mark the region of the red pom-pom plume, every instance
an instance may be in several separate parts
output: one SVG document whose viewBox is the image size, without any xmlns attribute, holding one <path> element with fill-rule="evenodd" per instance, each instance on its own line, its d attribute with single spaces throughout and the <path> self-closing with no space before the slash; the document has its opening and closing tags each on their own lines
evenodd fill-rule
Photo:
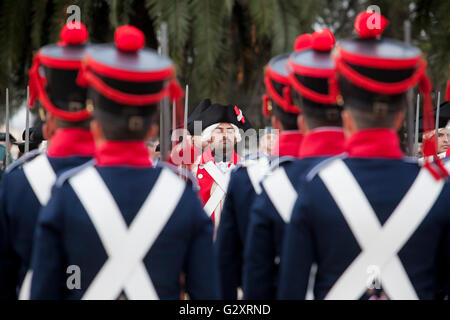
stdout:
<svg viewBox="0 0 450 320">
<path fill-rule="evenodd" d="M 363 11 L 356 17 L 354 25 L 355 30 L 360 37 L 368 39 L 372 38 L 376 38 L 382 34 L 389 23 L 387 19 L 379 13 L 373 12 Z"/>
<path fill-rule="evenodd" d="M 145 37 L 142 31 L 133 26 L 125 25 L 116 29 L 115 34 L 115 43 L 118 49 L 122 51 L 129 52 L 136 52 L 144 47 L 145 43 Z"/>
<path fill-rule="evenodd" d="M 87 41 L 88 36 L 88 32 L 86 26 L 80 22 L 73 22 L 65 25 L 60 33 L 60 41 L 58 44 L 63 46 L 68 45 L 77 45 L 82 44 Z"/>
<path fill-rule="evenodd" d="M 314 50 L 321 51 L 331 51 L 335 44 L 335 38 L 332 32 L 328 29 L 323 29 L 318 31 L 317 31 L 312 34 L 312 47 Z"/>
<path fill-rule="evenodd" d="M 300 51 L 305 50 L 311 48 L 312 44 L 312 35 L 307 33 L 308 34 L 303 34 L 297 37 L 297 38 L 294 45 L 294 50 L 296 51 Z"/>
</svg>

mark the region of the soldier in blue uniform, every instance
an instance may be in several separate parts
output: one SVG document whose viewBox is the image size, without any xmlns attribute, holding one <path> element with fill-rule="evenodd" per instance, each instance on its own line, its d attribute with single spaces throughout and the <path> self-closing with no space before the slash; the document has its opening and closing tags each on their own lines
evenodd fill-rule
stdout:
<svg viewBox="0 0 450 320">
<path fill-rule="evenodd" d="M 141 31 L 131 26 L 123 26 L 116 29 L 115 44 L 98 45 L 86 54 L 84 68 L 80 75 L 79 81 L 89 86 L 87 104 L 94 109 L 94 118 L 90 127 L 97 145 L 94 167 L 90 164 L 68 172 L 56 182 L 50 202 L 40 213 L 32 262 L 34 272 L 31 291 L 31 299 L 180 299 L 180 274 L 185 273 L 186 291 L 192 299 L 218 299 L 218 284 L 213 256 L 212 223 L 203 210 L 200 201 L 193 190 L 173 172 L 166 168 L 152 168 L 145 141 L 151 138 L 158 130 L 154 122 L 157 117 L 157 103 L 164 98 L 177 99 L 183 94 L 175 78 L 174 67 L 170 59 L 159 55 L 155 51 L 144 48 L 145 38 Z M 70 281 L 69 276 L 78 277 L 69 270 L 78 270 L 79 283 Z"/>
<path fill-rule="evenodd" d="M 342 153 L 344 149 L 344 135 L 340 115 L 341 108 L 338 104 L 338 97 L 337 84 L 335 80 L 336 71 L 331 52 L 335 42 L 333 34 L 329 30 L 325 29 L 316 32 L 310 36 L 310 43 L 290 55 L 287 68 L 290 72 L 290 80 L 293 91 L 293 97 L 296 104 L 301 106 L 303 112 L 299 118 L 299 125 L 304 135 L 297 158 L 281 158 L 271 172 L 265 177 L 261 183 L 262 192 L 256 197 L 250 215 L 250 220 L 244 255 L 244 298 L 249 299 L 275 299 L 278 285 L 278 278 L 280 257 L 285 227 L 290 219 L 290 214 L 297 197 L 296 187 L 300 181 L 300 177 L 311 167 L 329 157 Z"/>
<path fill-rule="evenodd" d="M 344 130 L 347 137 L 346 146 L 347 157 L 337 157 L 321 163 L 309 172 L 299 186 L 299 193 L 286 234 L 282 255 L 279 295 L 280 299 L 305 299 L 311 265 L 317 262 L 317 270 L 314 287 L 314 299 L 435 299 L 445 283 L 443 279 L 450 269 L 444 266 L 449 257 L 445 249 L 449 245 L 450 207 L 450 196 L 447 171 L 450 167 L 447 162 L 444 167 L 438 158 L 433 163 L 427 162 L 424 168 L 420 168 L 415 161 L 403 158 L 396 131 L 401 127 L 406 106 L 406 92 L 420 81 L 420 91 L 424 94 L 425 132 L 433 129 L 430 93 L 431 87 L 425 72 L 426 64 L 419 49 L 401 42 L 380 36 L 388 22 L 380 14 L 363 11 L 355 20 L 355 29 L 360 37 L 342 40 L 338 45 L 336 61 L 339 78 L 339 86 L 344 102 L 342 117 Z M 431 140 L 425 139 L 424 153 L 427 157 L 436 152 L 436 136 Z M 375 28 L 368 28 L 373 21 L 380 22 Z"/>
<path fill-rule="evenodd" d="M 28 298 L 31 274 L 29 270 L 35 226 L 40 208 L 48 202 L 56 177 L 66 170 L 80 165 L 92 159 L 94 152 L 94 141 L 89 129 L 91 114 L 85 107 L 86 89 L 76 85 L 76 79 L 83 55 L 87 47 L 86 41 L 88 36 L 86 27 L 81 24 L 75 28 L 64 27 L 61 32 L 61 42 L 57 45 L 48 45 L 40 49 L 34 58 L 34 63 L 30 71 L 30 107 L 37 98 L 42 106 L 39 111 L 41 116 L 46 122 L 43 128 L 44 138 L 49 141 L 49 147 L 46 153 L 40 154 L 38 150 L 32 151 L 8 167 L 3 177 L 0 198 L 0 219 L 5 229 L 2 233 L 5 251 L 0 260 L 7 261 L 8 265 L 0 269 L 0 276 L 9 279 L 5 285 L 0 284 L 0 296 L 16 299 L 21 287 L 21 298 Z"/>
<path fill-rule="evenodd" d="M 238 167 L 231 175 L 227 196 L 224 206 L 223 219 L 219 227 L 215 246 L 221 282 L 222 298 L 227 299 L 237 299 L 237 288 L 242 286 L 242 274 L 244 247 L 245 240 L 247 236 L 248 218 L 252 204 L 257 194 L 261 192 L 260 181 L 267 172 L 270 166 L 271 157 L 260 154 L 241 161 Z M 297 157 L 303 136 L 298 127 L 297 119 L 301 109 L 292 103 L 289 76 L 286 68 L 289 54 L 283 54 L 271 59 L 266 67 L 264 81 L 267 93 L 263 97 L 263 114 L 270 119 L 272 127 L 280 131 L 280 135 L 273 149 L 275 153 L 274 157 L 282 156 Z M 302 35 L 296 40 L 295 49 L 303 49 L 305 38 L 309 39 L 311 35 Z"/>
</svg>

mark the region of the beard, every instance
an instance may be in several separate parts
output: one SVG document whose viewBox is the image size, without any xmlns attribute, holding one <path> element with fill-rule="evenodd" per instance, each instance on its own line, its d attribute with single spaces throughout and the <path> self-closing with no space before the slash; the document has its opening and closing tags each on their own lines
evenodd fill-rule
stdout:
<svg viewBox="0 0 450 320">
<path fill-rule="evenodd" d="M 234 147 L 234 143 L 229 139 L 225 138 L 221 140 L 220 140 L 215 143 L 214 144 L 214 151 L 215 157 L 222 158 L 224 159 L 230 157 Z"/>
</svg>

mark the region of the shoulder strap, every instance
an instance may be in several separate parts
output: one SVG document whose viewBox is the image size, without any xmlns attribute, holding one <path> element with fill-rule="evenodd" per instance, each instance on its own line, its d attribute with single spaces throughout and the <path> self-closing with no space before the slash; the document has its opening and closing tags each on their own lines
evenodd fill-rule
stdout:
<svg viewBox="0 0 450 320">
<path fill-rule="evenodd" d="M 173 165 L 167 162 L 162 161 L 158 161 L 158 162 L 155 167 L 158 168 L 165 168 L 170 170 L 185 180 L 190 181 L 194 190 L 197 191 L 200 189 L 198 182 L 194 175 L 186 168 Z"/>
<path fill-rule="evenodd" d="M 269 169 L 269 163 L 268 159 L 264 157 L 265 158 L 260 158 L 257 162 L 247 167 L 247 173 L 249 177 L 251 183 L 256 193 L 256 194 L 260 194 L 262 191 L 260 184 L 261 181 L 268 171 Z"/>
<path fill-rule="evenodd" d="M 33 160 L 25 164 L 23 168 L 26 177 L 31 187 L 37 198 L 42 206 L 46 205 L 50 197 L 51 193 L 51 189 L 56 180 L 56 175 L 46 155 L 42 154 Z"/>
<path fill-rule="evenodd" d="M 42 151 L 38 150 L 33 150 L 25 154 L 21 157 L 12 163 L 7 167 L 5 172 L 8 173 L 17 168 L 21 165 L 32 159 L 36 157 L 42 153 Z"/>
<path fill-rule="evenodd" d="M 208 173 L 223 191 L 224 192 L 226 193 L 228 184 L 229 177 L 223 173 L 222 172 L 213 162 L 214 161 L 208 161 L 204 166 L 205 169 Z"/>
<path fill-rule="evenodd" d="M 309 181 L 313 180 L 316 175 L 324 168 L 338 159 L 345 159 L 347 156 L 346 152 L 338 155 L 325 159 L 321 161 L 312 168 L 309 171 L 305 176 L 307 181 Z"/>
<path fill-rule="evenodd" d="M 267 176 L 262 182 L 264 189 L 272 203 L 285 223 L 288 223 L 290 220 L 291 214 L 296 201 L 298 195 L 296 191 L 292 185 L 288 177 L 284 168 L 280 167 L 280 168 L 274 171 Z"/>
<path fill-rule="evenodd" d="M 270 171 L 274 171 L 278 169 L 278 166 L 279 168 L 281 164 L 292 162 L 296 160 L 297 160 L 297 158 L 290 156 L 283 156 L 279 157 L 272 157 L 270 163 Z"/>
<path fill-rule="evenodd" d="M 55 183 L 55 187 L 60 188 L 66 181 L 79 172 L 83 170 L 88 167 L 94 166 L 96 163 L 96 159 L 92 159 L 80 165 L 67 170 L 60 174 L 57 178 Z"/>
</svg>

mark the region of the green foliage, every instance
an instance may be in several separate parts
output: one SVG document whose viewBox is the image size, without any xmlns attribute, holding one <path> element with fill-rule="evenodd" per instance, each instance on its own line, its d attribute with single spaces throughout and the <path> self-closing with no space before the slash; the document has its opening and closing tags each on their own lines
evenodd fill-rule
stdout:
<svg viewBox="0 0 450 320">
<path fill-rule="evenodd" d="M 154 25 L 155 29 L 159 29 L 162 22 L 166 22 L 168 27 L 169 49 L 171 58 L 179 65 L 183 63 L 184 49 L 189 36 L 191 18 L 191 14 L 188 1 L 178 0 L 170 0 L 164 1 L 152 0 L 148 0 L 147 5 L 150 15 L 155 21 Z"/>
<path fill-rule="evenodd" d="M 329 27 L 334 31 L 337 39 L 350 36 L 353 31 L 353 21 L 356 14 L 371 4 L 378 5 L 391 23 L 385 34 L 399 39 L 403 39 L 403 21 L 408 18 L 412 22 L 412 42 L 423 50 L 429 63 L 429 72 L 434 84 L 442 91 L 449 73 L 448 66 L 450 59 L 450 2 L 435 0 L 349 0 L 343 1 L 321 0 L 97 0 L 0 0 L 0 41 L 2 45 L 0 52 L 0 105 L 4 106 L 4 88 L 10 87 L 13 109 L 19 105 L 25 94 L 27 75 L 33 53 L 41 46 L 58 40 L 59 31 L 68 17 L 66 10 L 68 6 L 74 4 L 80 7 L 83 21 L 89 29 L 91 42 L 112 41 L 114 30 L 118 25 L 131 24 L 142 29 L 146 35 L 148 46 L 156 49 L 158 45 L 157 35 L 162 22 L 168 22 L 169 53 L 177 67 L 177 75 L 182 85 L 190 84 L 190 106 L 191 110 L 205 97 L 224 103 L 233 103 L 241 106 L 249 119 L 257 126 L 263 125 L 260 109 L 261 96 L 264 91 L 263 78 L 264 67 L 272 56 L 292 50 L 293 43 L 298 35 L 322 27 Z"/>
<path fill-rule="evenodd" d="M 32 24 L 31 33 L 31 42 L 33 50 L 37 50 L 41 45 L 44 32 L 44 23 L 46 15 L 46 9 L 48 4 L 47 0 L 41 1 L 32 1 L 32 15 L 31 26 Z"/>
<path fill-rule="evenodd" d="M 109 16 L 110 22 L 113 28 L 116 28 L 121 25 L 129 24 L 129 18 L 131 13 L 133 13 L 132 4 L 133 0 L 108 0 L 107 2 L 109 6 L 110 13 Z"/>
</svg>

